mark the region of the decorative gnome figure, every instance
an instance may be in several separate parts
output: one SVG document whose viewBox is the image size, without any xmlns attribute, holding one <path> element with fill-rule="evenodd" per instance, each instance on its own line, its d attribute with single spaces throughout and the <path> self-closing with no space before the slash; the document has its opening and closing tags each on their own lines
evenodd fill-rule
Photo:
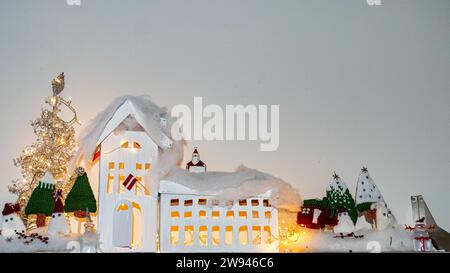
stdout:
<svg viewBox="0 0 450 273">
<path fill-rule="evenodd" d="M 53 197 L 55 201 L 55 205 L 53 210 L 52 217 L 50 221 L 48 229 L 48 233 L 51 235 L 61 234 L 65 234 L 68 233 L 68 226 L 66 218 L 64 214 L 64 206 L 62 202 L 62 189 L 58 189 L 53 192 Z"/>
<path fill-rule="evenodd" d="M 355 226 L 347 211 L 342 209 L 340 209 L 337 216 L 338 220 L 338 224 L 333 227 L 333 232 L 339 234 L 343 235 L 347 235 L 353 233 L 355 229 Z"/>
<path fill-rule="evenodd" d="M 21 205 L 17 204 L 6 203 L 2 212 L 2 216 L 1 235 L 5 237 L 9 237 L 13 236 L 18 232 L 24 232 L 26 229 L 24 224 L 21 218 L 18 213 L 20 210 L 20 206 Z"/>
<path fill-rule="evenodd" d="M 197 147 L 195 147 L 192 155 L 192 159 L 186 166 L 187 171 L 191 173 L 205 173 L 207 168 L 206 164 L 200 160 L 200 156 L 197 150 Z"/>
</svg>

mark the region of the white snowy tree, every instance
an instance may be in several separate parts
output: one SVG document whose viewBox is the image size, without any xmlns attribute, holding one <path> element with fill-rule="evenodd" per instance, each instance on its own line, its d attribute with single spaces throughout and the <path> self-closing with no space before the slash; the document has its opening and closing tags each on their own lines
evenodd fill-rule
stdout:
<svg viewBox="0 0 450 273">
<path fill-rule="evenodd" d="M 367 168 L 363 167 L 359 176 L 357 183 L 355 199 L 357 210 L 361 213 L 367 210 L 371 209 L 372 205 L 380 202 L 385 203 L 383 198 L 379 190 L 369 173 Z"/>
</svg>

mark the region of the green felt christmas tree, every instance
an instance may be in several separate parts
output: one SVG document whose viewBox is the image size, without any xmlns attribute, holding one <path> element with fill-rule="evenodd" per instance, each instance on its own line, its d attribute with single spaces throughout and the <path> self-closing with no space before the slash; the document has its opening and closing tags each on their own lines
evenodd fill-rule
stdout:
<svg viewBox="0 0 450 273">
<path fill-rule="evenodd" d="M 77 177 L 75 182 L 65 201 L 65 212 L 74 212 L 75 216 L 80 217 L 86 217 L 86 209 L 91 213 L 95 213 L 97 210 L 96 200 L 89 182 L 88 176 L 87 175 L 83 168 L 80 167 L 76 169 Z"/>
<path fill-rule="evenodd" d="M 330 203 L 330 216 L 333 217 L 336 215 L 339 209 L 345 209 L 348 213 L 353 222 L 356 223 L 358 216 L 356 207 L 355 202 L 346 185 L 339 176 L 335 173 L 332 181 L 328 187 L 326 192 L 327 198 Z"/>
<path fill-rule="evenodd" d="M 25 208 L 25 215 L 37 215 L 36 223 L 38 227 L 45 226 L 45 222 L 46 216 L 51 215 L 55 204 L 54 200 L 52 195 L 55 188 L 53 181 L 48 173 L 41 179 L 38 185 L 33 191 L 27 204 Z"/>
</svg>

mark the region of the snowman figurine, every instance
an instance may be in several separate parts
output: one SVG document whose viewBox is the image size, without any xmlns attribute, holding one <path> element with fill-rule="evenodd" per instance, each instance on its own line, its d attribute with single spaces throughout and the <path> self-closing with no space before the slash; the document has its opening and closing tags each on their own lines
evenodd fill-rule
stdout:
<svg viewBox="0 0 450 273">
<path fill-rule="evenodd" d="M 354 224 L 347 211 L 343 210 L 342 210 L 338 212 L 338 223 L 333 228 L 333 232 L 339 234 L 343 235 L 347 235 L 353 233 L 355 229 L 355 228 Z"/>
<path fill-rule="evenodd" d="M 51 235 L 63 234 L 67 234 L 68 232 L 68 226 L 66 218 L 64 214 L 64 206 L 62 202 L 62 190 L 60 189 L 56 189 L 53 194 L 53 198 L 55 199 L 55 205 L 53 210 L 52 217 L 50 221 L 48 229 L 48 233 Z"/>
<path fill-rule="evenodd" d="M 1 235 L 5 237 L 9 237 L 13 236 L 18 232 L 24 232 L 26 229 L 24 224 L 21 218 L 18 213 L 20 210 L 20 206 L 21 205 L 17 204 L 6 203 L 2 212 L 2 216 Z"/>
</svg>

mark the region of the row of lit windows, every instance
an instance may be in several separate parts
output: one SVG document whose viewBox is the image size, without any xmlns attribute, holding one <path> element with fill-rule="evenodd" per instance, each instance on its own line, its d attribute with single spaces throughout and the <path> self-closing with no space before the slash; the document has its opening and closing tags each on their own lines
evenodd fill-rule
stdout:
<svg viewBox="0 0 450 273">
<path fill-rule="evenodd" d="M 149 190 L 142 187 L 142 178 L 141 176 L 137 176 L 135 177 L 138 182 L 131 190 L 135 195 L 139 196 L 146 195 L 150 195 L 150 194 Z M 126 176 L 119 174 L 118 177 L 117 193 L 121 194 L 128 190 L 124 187 L 123 182 L 125 181 L 126 177 Z M 108 175 L 106 191 L 108 193 L 114 193 L 114 175 L 110 174 Z"/>
<path fill-rule="evenodd" d="M 236 202 L 241 206 L 246 206 L 248 205 L 248 201 L 250 201 L 251 206 L 259 206 L 260 204 L 260 200 L 256 199 L 249 200 L 245 199 L 241 199 Z M 188 200 L 184 200 L 184 206 L 193 206 L 195 200 L 191 199 L 186 199 Z M 180 204 L 180 200 L 178 199 L 171 199 L 170 201 L 170 205 L 173 206 L 179 206 Z M 205 198 L 199 198 L 198 201 L 198 205 L 206 205 L 207 203 L 207 199 Z M 268 199 L 264 199 L 261 204 L 265 207 L 270 207 L 270 203 Z M 210 200 L 210 204 L 213 206 L 219 206 L 220 202 L 219 200 Z M 225 206 L 231 206 L 235 205 L 233 200 L 228 200 L 226 201 L 225 202 Z"/>
<path fill-rule="evenodd" d="M 217 246 L 222 244 L 227 245 L 233 245 L 233 226 L 224 226 L 224 238 L 221 238 L 220 232 L 221 226 L 211 226 L 211 241 L 208 242 L 208 226 L 198 226 L 198 234 L 199 244 L 202 246 L 208 246 L 209 242 L 212 246 Z M 249 238 L 249 226 L 240 226 L 237 231 L 238 233 L 238 242 L 242 245 L 247 245 L 250 243 L 256 245 L 263 243 L 268 244 L 273 242 L 270 226 L 264 226 L 261 230 L 261 226 L 251 226 L 251 238 Z M 184 246 L 189 246 L 194 244 L 194 226 L 184 226 Z M 170 245 L 180 245 L 180 230 L 179 226 L 170 226 Z"/>
<path fill-rule="evenodd" d="M 226 210 L 225 217 L 227 219 L 234 219 L 235 215 L 235 212 L 231 210 L 227 211 Z M 247 219 L 248 215 L 247 216 L 247 211 L 238 211 L 237 216 L 241 219 Z M 211 211 L 211 218 L 214 219 L 219 219 L 220 217 L 220 211 Z M 171 218 L 174 219 L 179 219 L 181 214 L 177 211 L 172 211 L 171 214 Z M 198 217 L 201 218 L 206 218 L 207 214 L 208 213 L 204 210 L 200 210 L 198 213 Z M 189 219 L 192 218 L 193 214 L 191 211 L 186 211 L 183 215 L 185 219 Z M 251 213 L 251 217 L 254 218 L 260 218 L 259 211 L 252 211 Z M 269 219 L 271 218 L 271 212 L 269 211 L 265 211 L 264 214 L 264 218 Z"/>
<path fill-rule="evenodd" d="M 145 164 L 140 163 L 136 163 L 135 166 L 135 170 L 141 170 L 146 169 L 144 170 L 149 171 L 150 169 L 151 164 L 149 163 L 143 163 Z M 113 170 L 116 169 L 116 163 L 114 162 L 109 162 L 108 164 L 108 168 L 109 170 Z M 124 170 L 125 168 L 125 163 L 123 162 L 119 162 L 117 165 L 118 170 Z"/>
</svg>

